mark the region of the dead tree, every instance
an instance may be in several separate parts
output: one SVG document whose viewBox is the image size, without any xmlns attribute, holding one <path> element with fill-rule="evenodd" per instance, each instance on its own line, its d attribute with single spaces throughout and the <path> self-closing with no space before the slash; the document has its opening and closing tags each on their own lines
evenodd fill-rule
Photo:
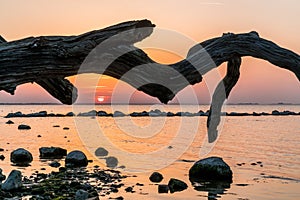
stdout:
<svg viewBox="0 0 300 200">
<path fill-rule="evenodd" d="M 200 43 L 191 48 L 186 58 L 179 62 L 169 65 L 160 64 L 150 59 L 144 51 L 133 46 L 133 44 L 142 40 L 151 34 L 155 25 L 148 20 L 140 20 L 121 23 L 107 28 L 89 32 L 76 36 L 51 36 L 31 37 L 15 41 L 7 42 L 0 35 L 0 89 L 13 95 L 18 85 L 31 82 L 35 82 L 41 86 L 57 99 L 65 104 L 73 104 L 77 97 L 77 90 L 65 77 L 83 73 L 93 73 L 104 74 L 124 81 L 141 91 L 151 96 L 156 97 L 162 102 L 166 103 L 174 98 L 177 93 L 188 85 L 193 85 L 202 81 L 202 75 L 214 68 L 219 66 L 224 62 L 228 62 L 227 69 L 227 74 L 215 90 L 208 119 L 209 141 L 214 141 L 217 136 L 217 127 L 219 123 L 222 104 L 229 95 L 231 90 L 238 81 L 241 57 L 250 56 L 268 61 L 276 66 L 286 69 L 294 73 L 300 81 L 300 55 L 281 47 L 270 41 L 259 37 L 258 33 L 253 31 L 249 33 L 239 34 L 228 33 L 216 38 L 210 39 Z M 85 58 L 91 55 L 97 56 L 91 63 Z M 107 41 L 111 41 L 100 50 L 96 48 Z M 80 67 L 86 62 L 86 67 Z M 136 66 L 143 66 L 142 70 Z M 130 76 L 126 75 L 130 70 Z M 208 54 L 211 60 L 207 59 Z"/>
</svg>

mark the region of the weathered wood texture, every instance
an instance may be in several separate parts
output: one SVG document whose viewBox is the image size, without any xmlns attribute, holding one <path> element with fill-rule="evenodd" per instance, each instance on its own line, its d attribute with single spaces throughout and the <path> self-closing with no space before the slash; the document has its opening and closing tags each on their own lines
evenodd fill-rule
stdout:
<svg viewBox="0 0 300 200">
<path fill-rule="evenodd" d="M 202 81 L 202 75 L 225 62 L 228 62 L 228 71 L 226 76 L 219 85 L 214 95 L 210 115 L 208 119 L 208 128 L 214 131 L 219 123 L 220 108 L 239 78 L 239 68 L 242 56 L 250 56 L 268 61 L 277 66 L 293 72 L 300 81 L 300 55 L 281 47 L 270 41 L 259 37 L 258 33 L 253 31 L 249 33 L 238 34 L 228 33 L 216 38 L 210 39 L 196 45 L 190 49 L 186 58 L 179 62 L 169 65 L 159 64 L 152 60 L 144 51 L 133 46 L 133 44 L 142 40 L 151 34 L 155 25 L 148 20 L 140 20 L 121 23 L 104 29 L 93 31 L 77 36 L 51 36 L 31 37 L 11 42 L 7 42 L 0 36 L 0 89 L 13 94 L 17 86 L 29 82 L 35 82 L 40 85 L 56 98 L 65 104 L 73 104 L 77 97 L 77 90 L 65 77 L 83 73 L 96 73 L 108 75 L 126 82 L 145 93 L 158 98 L 161 102 L 166 103 L 174 98 L 177 93 L 188 85 L 192 85 Z M 110 41 L 101 49 L 97 51 L 98 46 L 104 45 L 106 41 Z"/>
</svg>

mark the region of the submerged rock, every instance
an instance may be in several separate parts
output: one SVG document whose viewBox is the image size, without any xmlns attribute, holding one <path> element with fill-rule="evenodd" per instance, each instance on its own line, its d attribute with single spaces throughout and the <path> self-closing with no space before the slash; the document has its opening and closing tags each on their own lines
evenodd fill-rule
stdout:
<svg viewBox="0 0 300 200">
<path fill-rule="evenodd" d="M 9 191 L 16 190 L 22 187 L 22 175 L 20 171 L 16 170 L 12 170 L 7 179 L 2 185 L 1 188 L 2 190 Z"/>
<path fill-rule="evenodd" d="M 76 150 L 71 152 L 66 156 L 65 163 L 67 167 L 84 167 L 88 165 L 88 161 L 86 156 L 82 151 Z"/>
<path fill-rule="evenodd" d="M 161 173 L 157 172 L 153 172 L 150 176 L 150 178 L 149 176 L 150 181 L 157 183 L 161 182 L 163 179 L 163 175 Z"/>
<path fill-rule="evenodd" d="M 171 178 L 168 184 L 169 189 L 171 193 L 182 191 L 188 188 L 187 184 L 184 182 L 180 180 L 173 178 Z"/>
<path fill-rule="evenodd" d="M 107 156 L 108 155 L 108 151 L 105 149 L 101 147 L 100 147 L 96 149 L 95 154 L 97 156 L 101 156 L 99 157 L 103 156 Z"/>
<path fill-rule="evenodd" d="M 59 147 L 41 147 L 40 149 L 39 147 L 40 158 L 43 159 L 50 159 L 48 158 L 54 159 L 58 159 L 62 158 L 67 155 L 67 150 Z"/>
<path fill-rule="evenodd" d="M 106 166 L 110 168 L 113 168 L 117 166 L 118 164 L 118 159 L 115 157 L 109 156 L 111 157 L 107 157 L 106 160 Z"/>
<path fill-rule="evenodd" d="M 11 153 L 10 158 L 11 162 L 12 162 L 18 166 L 27 166 L 32 162 L 33 158 L 31 153 L 27 150 L 23 148 L 19 148 L 17 149 L 12 152 Z"/>
<path fill-rule="evenodd" d="M 189 173 L 189 177 L 191 181 L 206 180 L 214 180 L 232 182 L 232 172 L 229 166 L 224 162 L 222 158 L 216 157 L 210 157 L 198 161 L 190 168 Z"/>
<path fill-rule="evenodd" d="M 21 130 L 28 130 L 32 128 L 28 125 L 22 124 L 18 126 L 18 129 Z"/>
</svg>

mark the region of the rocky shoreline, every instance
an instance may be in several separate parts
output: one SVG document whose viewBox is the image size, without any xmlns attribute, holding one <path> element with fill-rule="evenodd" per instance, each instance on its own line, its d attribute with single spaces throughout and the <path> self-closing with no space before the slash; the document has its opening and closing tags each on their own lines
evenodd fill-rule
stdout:
<svg viewBox="0 0 300 200">
<path fill-rule="evenodd" d="M 169 112 L 164 112 L 157 109 L 148 112 L 146 111 L 138 112 L 134 112 L 127 114 L 120 111 L 116 111 L 113 113 L 108 113 L 105 111 L 100 111 L 92 110 L 87 112 L 83 112 L 76 114 L 73 112 L 69 112 L 65 114 L 61 114 L 49 113 L 46 111 L 42 111 L 33 113 L 25 114 L 19 111 L 17 112 L 12 113 L 8 113 L 4 118 L 17 118 L 28 117 L 26 118 L 33 117 L 75 117 L 73 116 L 82 117 L 123 117 L 127 116 L 136 117 L 167 117 L 184 116 L 188 117 L 199 116 L 208 116 L 209 114 L 209 110 L 205 112 L 201 110 L 198 112 L 193 113 L 191 112 L 175 112 L 177 113 Z M 224 116 L 277 116 L 281 116 L 300 115 L 300 112 L 295 112 L 286 110 L 284 111 L 273 110 L 271 113 L 263 112 L 254 112 L 250 113 L 244 112 L 241 113 L 237 112 L 230 112 L 220 113 Z"/>
<path fill-rule="evenodd" d="M 36 171 L 28 177 L 22 175 L 21 171 L 14 169 L 7 176 L 3 174 L 0 168 L 0 199 L 13 200 L 25 197 L 31 200 L 48 200 L 52 199 L 61 200 L 67 200 L 71 199 L 80 200 L 96 200 L 102 197 L 113 199 L 109 195 L 114 194 L 119 197 L 113 198 L 120 200 L 125 198 L 117 195 L 121 189 L 127 193 L 135 193 L 134 186 L 126 186 L 122 181 L 130 176 L 134 177 L 136 175 L 124 175 L 119 171 L 113 168 L 101 169 L 99 166 L 87 167 L 91 162 L 82 151 L 75 150 L 68 153 L 65 149 L 58 147 L 42 147 L 39 149 L 40 159 L 46 159 L 50 161 L 49 166 L 59 169 L 48 174 Z M 189 172 L 190 185 L 196 190 L 205 190 L 206 184 L 217 188 L 216 195 L 221 191 L 222 192 L 232 184 L 232 172 L 229 166 L 221 158 L 215 157 L 210 157 L 194 163 Z M 164 176 L 158 172 L 153 172 L 149 177 L 149 184 L 157 185 L 157 193 L 172 193 L 184 191 L 189 187 L 187 183 L 176 178 L 170 178 L 167 185 L 159 183 L 164 179 Z M 24 148 L 19 148 L 11 152 L 10 156 L 10 160 L 13 166 L 21 167 L 25 167 L 29 166 L 33 159 L 32 154 Z M 64 159 L 65 166 L 61 167 L 57 159 Z M 137 183 L 136 186 L 144 186 L 144 184 Z M 57 163 L 57 165 L 52 164 Z"/>
</svg>

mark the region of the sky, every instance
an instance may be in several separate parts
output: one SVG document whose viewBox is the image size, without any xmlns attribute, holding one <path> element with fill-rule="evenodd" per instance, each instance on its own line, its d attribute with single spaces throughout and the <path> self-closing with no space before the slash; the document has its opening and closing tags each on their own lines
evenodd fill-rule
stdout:
<svg viewBox="0 0 300 200">
<path fill-rule="evenodd" d="M 181 43 L 177 42 L 171 37 L 158 37 L 153 49 L 144 44 L 144 49 L 155 61 L 163 63 L 173 63 L 181 59 L 188 50 L 194 43 L 201 42 L 210 38 L 217 37 L 227 32 L 240 33 L 256 30 L 259 35 L 299 54 L 300 50 L 299 36 L 300 32 L 300 24 L 299 15 L 300 1 L 296 0 L 211 0 L 163 0 L 153 0 L 149 1 L 141 0 L 112 0 L 108 1 L 90 0 L 26 0 L 1 0 L 0 15 L 0 35 L 8 41 L 20 39 L 31 36 L 50 35 L 76 35 L 93 30 L 99 29 L 125 21 L 143 19 L 149 19 L 156 25 L 156 29 L 165 30 L 178 34 L 193 42 Z M 275 66 L 265 61 L 247 57 L 242 59 L 241 74 L 240 79 L 228 98 L 228 103 L 243 103 L 248 102 L 265 104 L 282 102 L 287 103 L 300 103 L 300 85 L 295 75 L 288 71 Z M 102 77 L 95 91 L 86 86 L 79 86 L 79 98 L 78 102 L 95 101 L 99 103 L 109 103 L 114 92 L 114 102 L 122 103 L 128 97 L 131 103 L 148 103 L 159 102 L 155 99 L 134 90 L 131 86 L 109 77 Z M 0 95 L 0 102 L 21 103 L 37 102 L 42 103 L 56 103 L 57 101 L 36 84 L 27 84 L 17 87 L 16 94 L 12 96 L 1 90 Z M 181 91 L 173 102 L 191 103 L 191 92 L 196 92 L 199 103 L 210 103 L 210 91 L 205 81 Z M 100 75 L 79 75 L 87 79 L 99 79 Z M 164 42 L 168 44 L 168 50 L 155 48 Z M 226 64 L 223 64 L 219 69 L 221 75 L 224 76 Z M 76 77 L 68 78 L 74 82 Z M 155 38 L 156 31 L 151 36 Z M 173 48 L 179 49 L 175 53 Z M 143 41 L 139 45 L 143 47 Z"/>
</svg>

